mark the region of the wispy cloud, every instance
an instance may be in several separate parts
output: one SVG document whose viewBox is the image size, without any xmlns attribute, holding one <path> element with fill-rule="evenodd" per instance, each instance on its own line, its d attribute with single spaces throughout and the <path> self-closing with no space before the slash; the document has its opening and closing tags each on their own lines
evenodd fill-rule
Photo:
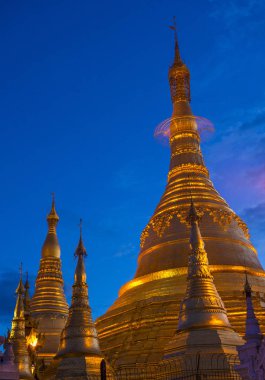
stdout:
<svg viewBox="0 0 265 380">
<path fill-rule="evenodd" d="M 265 123 L 265 109 L 263 108 L 256 110 L 256 113 L 252 119 L 248 121 L 242 123 L 240 127 L 240 130 L 243 131 L 250 129 L 255 128 L 262 126 L 264 129 Z"/>
<path fill-rule="evenodd" d="M 217 187 L 226 198 L 230 202 L 238 209 L 242 209 L 242 204 L 249 204 L 253 206 L 258 203 L 261 203 L 264 198 L 265 192 L 265 123 L 262 122 L 265 117 L 265 110 L 258 107 L 254 107 L 247 110 L 238 110 L 228 118 L 219 124 L 215 137 L 209 144 L 205 144 L 205 149 L 207 153 L 207 164 L 209 165 L 211 174 L 218 173 L 218 177 L 213 175 L 214 181 Z"/>
<path fill-rule="evenodd" d="M 227 27 L 231 27 L 240 22 L 246 18 L 248 18 L 261 10 L 265 8 L 264 0 L 229 0 L 225 1 L 221 0 L 209 0 L 209 3 L 212 4 L 212 9 L 211 16 L 217 18 L 222 18 L 225 22 Z"/>
<path fill-rule="evenodd" d="M 136 254 L 137 253 L 135 245 L 131 243 L 127 243 L 127 244 L 122 245 L 119 249 L 114 255 L 114 257 L 121 258 L 127 256 L 132 256 Z"/>
</svg>

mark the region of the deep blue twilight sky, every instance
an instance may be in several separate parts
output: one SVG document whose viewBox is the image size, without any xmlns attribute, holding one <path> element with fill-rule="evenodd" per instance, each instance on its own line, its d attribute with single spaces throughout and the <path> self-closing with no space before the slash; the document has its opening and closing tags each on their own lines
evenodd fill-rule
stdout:
<svg viewBox="0 0 265 380">
<path fill-rule="evenodd" d="M 81 216 L 84 221 L 84 238 L 88 253 L 87 266 L 91 305 L 95 317 L 103 313 L 116 297 L 119 287 L 134 276 L 141 232 L 152 214 L 165 186 L 169 159 L 169 150 L 154 139 L 153 134 L 156 125 L 171 115 L 171 105 L 166 72 L 173 56 L 173 36 L 168 27 L 172 16 L 176 14 L 182 55 L 191 72 L 192 104 L 194 114 L 206 117 L 215 124 L 215 132 L 202 146 L 205 159 L 216 187 L 234 209 L 248 223 L 254 244 L 258 248 L 261 261 L 265 264 L 265 56 L 265 0 L 117 0 L 107 1 L 75 0 L 18 1 L 1 0 L 0 5 L 0 100 L 1 144 L 0 148 L 1 176 L 0 226 L 1 234 L 0 303 L 0 334 L 4 333 L 11 317 L 15 301 L 14 291 L 18 280 L 18 268 L 21 261 L 29 272 L 32 287 L 39 264 L 41 246 L 46 234 L 46 215 L 50 208 L 51 192 L 56 192 L 57 209 L 60 219 L 58 234 L 62 250 L 63 270 L 67 297 L 70 298 L 75 263 L 73 255 L 78 239 L 78 223 Z"/>
</svg>

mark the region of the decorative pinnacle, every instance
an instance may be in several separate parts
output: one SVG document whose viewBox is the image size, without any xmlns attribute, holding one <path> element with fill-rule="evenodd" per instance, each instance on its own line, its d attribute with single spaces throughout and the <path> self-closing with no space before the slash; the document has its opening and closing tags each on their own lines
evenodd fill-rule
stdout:
<svg viewBox="0 0 265 380">
<path fill-rule="evenodd" d="M 49 231 L 51 232 L 55 232 L 55 228 L 59 220 L 59 217 L 57 213 L 56 214 L 55 203 L 55 195 L 56 194 L 52 193 L 52 205 L 51 210 L 47 217 L 47 221 L 49 226 Z"/>
<path fill-rule="evenodd" d="M 80 229 L 80 235 L 79 242 L 74 255 L 76 257 L 78 257 L 78 260 L 75 272 L 75 282 L 76 286 L 77 284 L 81 285 L 85 283 L 86 283 L 86 273 L 84 261 L 84 257 L 87 256 L 86 250 L 83 243 L 82 236 L 82 219 L 80 219 L 79 227 Z"/>
<path fill-rule="evenodd" d="M 18 286 L 16 290 L 16 294 L 21 295 L 23 295 L 25 291 L 25 290 L 22 279 L 23 275 L 23 270 L 22 261 L 19 267 L 20 278 Z"/>
<path fill-rule="evenodd" d="M 28 272 L 26 272 L 26 280 L 24 286 L 27 291 L 30 287 L 29 284 L 28 276 Z"/>
<path fill-rule="evenodd" d="M 187 217 L 187 221 L 188 221 L 190 225 L 192 225 L 197 222 L 198 223 L 200 219 L 200 218 L 198 214 L 193 201 L 192 194 L 190 194 L 191 200 L 191 202 L 189 212 Z"/>
<path fill-rule="evenodd" d="M 78 226 L 79 226 L 80 231 L 80 235 L 79 242 L 74 255 L 76 256 L 74 257 L 76 257 L 85 256 L 83 257 L 87 256 L 87 253 L 83 243 L 82 234 L 82 228 L 83 222 L 81 218 L 80 221 L 80 222 Z"/>
<path fill-rule="evenodd" d="M 173 65 L 177 65 L 178 66 L 182 65 L 183 63 L 181 59 L 179 47 L 177 35 L 176 17 L 177 16 L 174 16 L 172 21 L 172 25 L 169 26 L 170 29 L 174 31 L 175 48 L 175 52 L 174 63 Z"/>
<path fill-rule="evenodd" d="M 190 245 L 192 250 L 195 251 L 198 249 L 200 249 L 204 250 L 204 244 L 198 223 L 200 219 L 200 218 L 195 207 L 192 197 L 191 198 L 191 203 L 187 220 L 190 224 L 191 225 L 190 238 Z"/>
</svg>

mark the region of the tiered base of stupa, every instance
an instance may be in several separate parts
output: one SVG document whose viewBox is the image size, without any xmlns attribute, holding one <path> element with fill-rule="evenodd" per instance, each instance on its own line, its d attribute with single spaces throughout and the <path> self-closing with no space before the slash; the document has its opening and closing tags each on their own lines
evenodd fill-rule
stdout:
<svg viewBox="0 0 265 380">
<path fill-rule="evenodd" d="M 157 272 L 150 275 L 136 278 L 121 289 L 120 296 L 106 313 L 97 320 L 97 328 L 99 335 L 101 348 L 112 367 L 130 366 L 135 364 L 158 363 L 163 357 L 164 349 L 175 333 L 178 320 L 179 306 L 186 289 L 186 268 L 179 268 L 166 271 Z M 230 270 L 221 272 L 221 267 L 210 267 L 214 277 L 214 282 L 227 310 L 229 320 L 232 326 L 239 334 L 244 335 L 246 314 L 245 305 L 245 299 L 242 288 L 245 280 L 244 267 L 234 267 Z M 253 298 L 256 314 L 261 324 L 261 328 L 265 331 L 265 301 L 264 297 L 265 279 L 263 271 L 253 270 L 253 275 L 248 275 L 254 292 Z"/>
</svg>

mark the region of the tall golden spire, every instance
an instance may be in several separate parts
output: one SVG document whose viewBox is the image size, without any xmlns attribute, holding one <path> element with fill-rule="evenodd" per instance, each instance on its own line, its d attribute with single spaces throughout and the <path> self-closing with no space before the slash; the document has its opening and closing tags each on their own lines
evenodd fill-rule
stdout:
<svg viewBox="0 0 265 380">
<path fill-rule="evenodd" d="M 231 329 L 223 303 L 217 291 L 213 281 L 213 277 L 210 272 L 208 259 L 204 244 L 199 227 L 199 217 L 192 200 L 187 220 L 190 224 L 190 242 L 191 252 L 189 256 L 187 284 L 186 294 L 180 306 L 179 320 L 178 325 L 178 331 L 187 330 L 197 328 L 227 328 Z"/>
<path fill-rule="evenodd" d="M 190 74 L 180 55 L 178 41 L 175 41 L 175 57 L 168 74 L 173 108 L 169 123 L 170 162 L 166 188 L 151 218 L 141 234 L 140 243 L 141 248 L 139 253 L 136 272 L 133 279 L 122 286 L 117 299 L 104 315 L 97 320 L 97 329 L 99 333 L 101 347 L 104 353 L 115 362 L 118 356 L 120 365 L 126 365 L 132 362 L 153 361 L 162 356 L 162 349 L 173 334 L 177 324 L 177 314 L 186 289 L 186 280 L 188 256 L 189 233 L 187 215 L 190 205 L 191 193 L 198 213 L 202 217 L 200 227 L 209 259 L 211 272 L 214 276 L 215 285 L 221 295 L 227 310 L 230 323 L 239 333 L 244 334 L 245 326 L 245 309 L 241 286 L 245 271 L 245 267 L 255 290 L 254 297 L 258 299 L 256 313 L 265 329 L 265 310 L 262 306 L 265 302 L 264 292 L 265 284 L 265 273 L 260 263 L 255 249 L 250 241 L 247 226 L 220 195 L 214 187 L 204 161 L 200 145 L 199 125 L 204 126 L 204 119 L 193 115 L 190 103 Z M 147 331 L 152 337 L 146 342 Z"/>
<path fill-rule="evenodd" d="M 47 217 L 48 227 L 48 232 L 42 248 L 40 267 L 36 281 L 34 294 L 31 301 L 31 316 L 38 326 L 38 332 L 45 335 L 45 343 L 38 355 L 40 359 L 44 359 L 48 363 L 58 350 L 61 332 L 65 325 L 68 314 L 68 306 L 66 302 L 63 286 L 63 282 L 61 266 L 60 252 L 60 248 L 57 236 L 56 228 L 59 218 L 55 209 L 55 200 L 53 194 L 51 210 Z"/>
<path fill-rule="evenodd" d="M 189 106 L 190 100 L 190 74 L 187 66 L 183 63 L 180 52 L 177 33 L 176 26 L 176 22 L 174 17 L 173 26 L 169 27 L 174 30 L 175 46 L 175 50 L 174 61 L 172 65 L 169 70 L 168 76 L 170 85 L 171 100 L 175 108 L 173 113 L 175 116 L 185 114 L 191 114 L 191 110 Z"/>
<path fill-rule="evenodd" d="M 226 359 L 229 363 L 229 354 L 237 355 L 237 346 L 244 343 L 239 336 L 232 328 L 229 322 L 223 302 L 217 291 L 213 281 L 213 277 L 210 272 L 208 259 L 203 240 L 200 232 L 199 223 L 199 217 L 192 200 L 187 220 L 190 225 L 190 245 L 191 251 L 188 262 L 188 270 L 186 294 L 180 305 L 179 319 L 177 331 L 174 337 L 165 348 L 165 359 L 170 359 L 177 357 L 188 355 L 193 352 L 200 352 L 206 365 L 210 366 L 211 359 L 213 354 L 222 354 L 227 355 Z"/>
<path fill-rule="evenodd" d="M 23 296 L 25 291 L 22 280 L 22 266 L 21 264 L 20 273 L 20 278 L 18 286 L 16 290 L 17 297 L 12 324 L 10 335 L 10 341 L 12 345 L 15 358 L 14 362 L 15 362 L 18 368 L 19 374 L 19 379 L 26 380 L 33 378 L 31 371 L 31 366 L 27 346 L 25 335 L 25 326 L 24 309 Z"/>
<path fill-rule="evenodd" d="M 69 316 L 65 327 L 62 332 L 61 336 L 59 349 L 53 362 L 47 370 L 45 375 L 48 380 L 53 379 L 55 375 L 58 380 L 79 376 L 83 376 L 87 378 L 91 375 L 100 375 L 100 364 L 103 358 L 102 354 L 99 347 L 99 343 L 96 329 L 93 322 L 88 297 L 88 286 L 86 282 L 86 273 L 84 259 L 87 255 L 83 242 L 82 235 L 82 221 L 80 221 L 80 235 L 79 242 L 74 255 L 77 257 L 77 263 L 75 271 L 71 305 L 69 309 Z"/>
</svg>

